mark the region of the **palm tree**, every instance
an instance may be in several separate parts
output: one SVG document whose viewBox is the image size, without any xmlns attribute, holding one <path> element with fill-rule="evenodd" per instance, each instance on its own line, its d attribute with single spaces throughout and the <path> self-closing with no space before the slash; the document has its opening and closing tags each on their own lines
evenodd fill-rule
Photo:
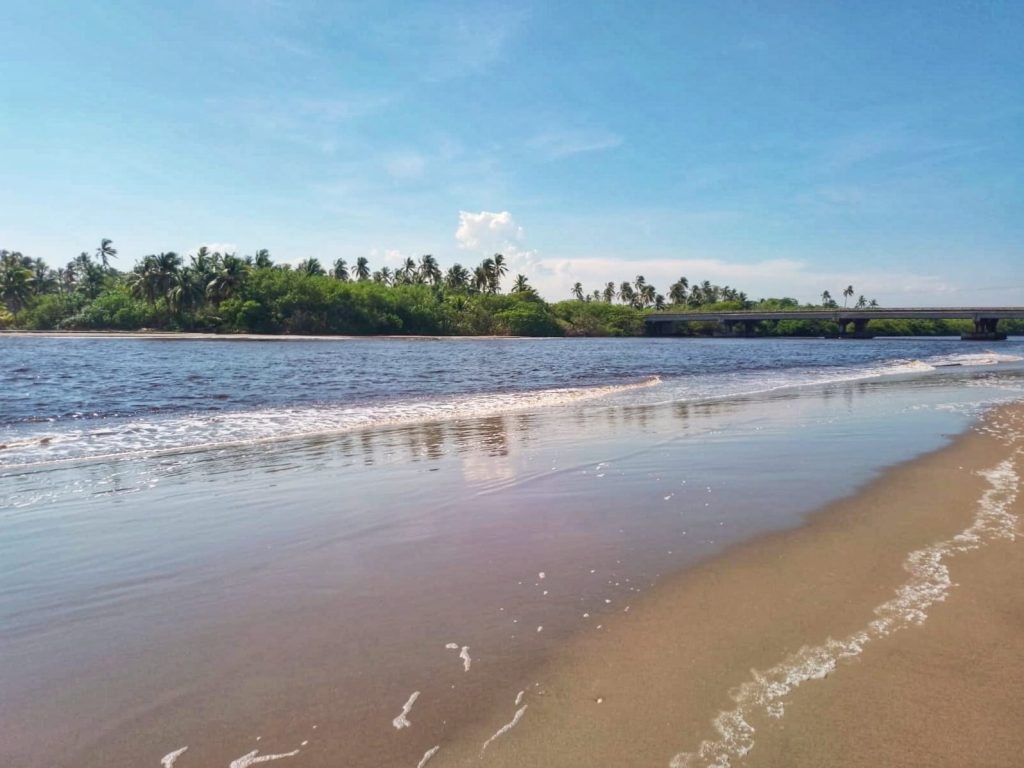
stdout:
<svg viewBox="0 0 1024 768">
<path fill-rule="evenodd" d="M 179 271 L 175 283 L 167 293 L 167 299 L 170 310 L 179 316 L 187 310 L 194 309 L 201 305 L 205 295 L 204 289 L 207 282 L 204 275 L 193 266 L 189 266 Z"/>
<path fill-rule="evenodd" d="M 645 308 L 655 303 L 657 293 L 655 287 L 650 284 L 644 284 L 637 294 L 640 301 L 641 308 Z"/>
<path fill-rule="evenodd" d="M 419 275 L 418 266 L 412 257 L 407 257 L 404 261 L 402 267 L 396 270 L 396 283 L 407 284 L 411 284 L 419 282 Z"/>
<path fill-rule="evenodd" d="M 421 281 L 433 285 L 435 285 L 441 281 L 442 274 L 435 258 L 430 254 L 426 254 L 421 257 L 419 267 L 419 276 Z"/>
<path fill-rule="evenodd" d="M 684 276 L 683 276 L 669 287 L 669 297 L 673 304 L 685 304 L 690 281 Z"/>
<path fill-rule="evenodd" d="M 142 261 L 136 264 L 132 272 L 127 279 L 129 289 L 133 296 L 144 299 L 151 306 L 155 305 L 159 291 L 159 273 L 155 255 L 146 255 Z"/>
<path fill-rule="evenodd" d="M 190 257 L 190 268 L 199 282 L 204 286 L 208 284 L 214 277 L 218 268 L 218 259 L 214 256 L 210 254 L 207 247 L 203 246 L 195 254 Z"/>
<path fill-rule="evenodd" d="M 58 287 L 58 283 L 56 275 L 40 257 L 29 261 L 28 267 L 32 273 L 33 292 L 37 295 L 53 292 Z"/>
<path fill-rule="evenodd" d="M 869 307 L 871 308 L 875 308 L 879 306 L 879 304 L 876 299 L 872 299 L 869 303 Z"/>
<path fill-rule="evenodd" d="M 642 293 L 644 288 L 646 285 L 646 278 L 642 275 L 637 275 L 634 284 L 635 294 L 638 295 Z"/>
<path fill-rule="evenodd" d="M 528 280 L 526 276 L 522 274 L 517 274 L 510 292 L 519 294 L 524 293 L 533 293 L 534 289 L 528 284 Z"/>
<path fill-rule="evenodd" d="M 445 274 L 444 283 L 447 288 L 454 291 L 460 291 L 464 290 L 469 286 L 470 280 L 470 274 L 468 270 L 459 263 L 454 263 Z"/>
<path fill-rule="evenodd" d="M 332 276 L 336 279 L 346 283 L 349 279 L 349 273 L 346 260 L 342 258 L 339 258 L 335 260 L 333 267 Z"/>
<path fill-rule="evenodd" d="M 355 272 L 357 280 L 362 281 L 369 279 L 370 275 L 370 270 L 367 257 L 357 257 Z"/>
<path fill-rule="evenodd" d="M 494 258 L 485 258 L 474 272 L 474 281 L 478 290 L 492 294 L 498 292 L 499 277 L 496 272 L 496 263 Z"/>
<path fill-rule="evenodd" d="M 703 298 L 703 303 L 712 304 L 717 302 L 719 298 L 719 289 L 708 280 L 704 280 L 701 284 L 701 291 Z"/>
<path fill-rule="evenodd" d="M 57 271 L 57 275 L 61 288 L 64 293 L 69 294 L 73 292 L 77 278 L 76 270 L 74 262 L 69 262 L 66 267 Z"/>
<path fill-rule="evenodd" d="M 481 292 L 487 291 L 490 283 L 490 268 L 489 259 L 485 259 L 481 264 L 474 269 L 472 283 L 474 290 Z"/>
<path fill-rule="evenodd" d="M 318 259 L 314 258 L 309 258 L 299 262 L 295 270 L 309 277 L 326 275 L 326 273 Z"/>
<path fill-rule="evenodd" d="M 631 283 L 627 281 L 623 281 L 620 285 L 619 290 L 619 297 L 623 304 L 633 304 L 635 297 L 634 289 Z"/>
<path fill-rule="evenodd" d="M 829 291 L 825 290 L 821 295 L 822 302 L 822 306 L 827 307 L 832 306 L 833 300 L 831 295 Z"/>
<path fill-rule="evenodd" d="M 844 299 L 844 308 L 846 308 L 848 299 L 854 295 L 854 289 L 852 285 L 848 285 L 843 291 Z"/>
<path fill-rule="evenodd" d="M 101 265 L 94 263 L 88 253 L 83 251 L 73 261 L 76 272 L 76 290 L 81 290 L 88 298 L 93 299 L 97 296 L 102 288 L 104 280 L 104 271 Z"/>
<path fill-rule="evenodd" d="M 611 303 L 614 299 L 616 295 L 616 290 L 614 282 L 607 282 L 602 294 L 603 296 L 603 300 L 607 303 Z"/>
<path fill-rule="evenodd" d="M 96 255 L 102 264 L 103 268 L 106 269 L 109 267 L 109 259 L 117 256 L 117 250 L 113 246 L 113 240 L 106 238 L 102 238 L 99 246 L 96 250 Z"/>
<path fill-rule="evenodd" d="M 655 309 L 660 311 L 666 308 L 665 297 L 659 293 L 654 297 L 654 303 Z"/>
<path fill-rule="evenodd" d="M 391 285 L 393 281 L 394 277 L 392 270 L 389 267 L 385 266 L 378 271 L 374 273 L 376 282 L 385 285 Z"/>
<path fill-rule="evenodd" d="M 217 273 L 207 286 L 207 294 L 217 308 L 221 302 L 235 295 L 241 287 L 247 275 L 248 267 L 244 261 L 229 253 L 222 258 Z"/>
<path fill-rule="evenodd" d="M 21 264 L 20 260 L 5 258 L 0 264 L 0 298 L 16 318 L 20 310 L 28 304 L 32 294 L 32 271 Z"/>
<path fill-rule="evenodd" d="M 253 266 L 258 269 L 264 269 L 272 267 L 273 264 L 269 250 L 265 249 L 259 249 L 256 253 L 253 260 Z"/>
<path fill-rule="evenodd" d="M 860 295 L 856 303 L 855 308 L 864 308 L 867 306 L 868 302 L 864 295 Z"/>
<path fill-rule="evenodd" d="M 581 301 L 584 299 L 584 293 L 583 288 L 581 282 L 576 282 L 572 289 L 572 294 L 576 300 Z"/>
<path fill-rule="evenodd" d="M 508 267 L 504 256 L 497 252 L 493 257 L 493 264 L 491 293 L 500 293 L 500 285 L 501 279 L 508 273 Z"/>
</svg>

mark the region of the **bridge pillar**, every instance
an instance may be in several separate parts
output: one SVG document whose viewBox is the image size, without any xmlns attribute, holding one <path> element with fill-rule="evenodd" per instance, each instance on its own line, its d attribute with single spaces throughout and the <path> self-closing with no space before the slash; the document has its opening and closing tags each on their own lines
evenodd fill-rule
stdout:
<svg viewBox="0 0 1024 768">
<path fill-rule="evenodd" d="M 974 323 L 974 332 L 965 333 L 961 336 L 962 340 L 975 341 L 992 341 L 1005 340 L 1008 335 L 997 330 L 999 318 L 987 317 L 975 317 L 973 321 Z"/>
<path fill-rule="evenodd" d="M 867 330 L 868 318 L 850 320 L 842 319 L 835 320 L 839 327 L 839 338 L 862 339 L 871 339 L 875 337 Z M 852 323 L 853 331 L 849 332 L 848 328 Z"/>
<path fill-rule="evenodd" d="M 756 329 L 759 321 L 753 320 L 744 320 L 743 323 L 744 331 L 744 335 L 748 337 L 752 337 L 756 335 Z"/>
<path fill-rule="evenodd" d="M 735 331 L 734 327 L 736 323 L 732 320 L 724 320 L 721 321 L 726 335 L 734 335 Z"/>
</svg>

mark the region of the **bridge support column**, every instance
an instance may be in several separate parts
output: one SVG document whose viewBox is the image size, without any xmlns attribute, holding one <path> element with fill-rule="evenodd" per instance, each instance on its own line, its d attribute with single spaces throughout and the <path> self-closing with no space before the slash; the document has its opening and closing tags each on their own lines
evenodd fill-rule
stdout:
<svg viewBox="0 0 1024 768">
<path fill-rule="evenodd" d="M 862 318 L 863 319 L 843 320 L 836 320 L 839 327 L 839 338 L 860 339 L 871 339 L 875 337 L 867 329 L 868 319 Z M 853 329 L 851 333 L 848 329 L 852 323 Z"/>
<path fill-rule="evenodd" d="M 743 321 L 744 335 L 748 337 L 752 337 L 756 335 L 756 329 L 759 321 L 749 320 Z"/>
<path fill-rule="evenodd" d="M 965 333 L 961 336 L 962 340 L 975 341 L 992 341 L 1005 340 L 1007 335 L 998 331 L 997 329 L 999 318 L 988 318 L 974 317 L 974 332 Z"/>
</svg>

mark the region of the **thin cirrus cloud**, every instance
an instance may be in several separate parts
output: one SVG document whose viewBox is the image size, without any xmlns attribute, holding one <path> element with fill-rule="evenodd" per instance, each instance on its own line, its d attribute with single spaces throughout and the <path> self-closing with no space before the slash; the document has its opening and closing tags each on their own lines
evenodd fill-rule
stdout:
<svg viewBox="0 0 1024 768">
<path fill-rule="evenodd" d="M 527 147 L 537 152 L 548 159 L 558 159 L 584 153 L 597 152 L 615 149 L 623 144 L 624 140 L 621 136 L 612 133 L 569 130 L 546 132 L 538 135 L 527 141 Z"/>
</svg>

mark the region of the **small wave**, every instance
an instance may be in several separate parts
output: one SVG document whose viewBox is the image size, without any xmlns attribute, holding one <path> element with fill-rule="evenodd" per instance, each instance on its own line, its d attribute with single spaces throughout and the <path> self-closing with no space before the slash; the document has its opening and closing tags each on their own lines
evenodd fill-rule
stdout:
<svg viewBox="0 0 1024 768">
<path fill-rule="evenodd" d="M 470 395 L 438 400 L 407 400 L 377 405 L 282 408 L 175 417 L 138 419 L 105 425 L 103 429 L 75 430 L 8 442 L 0 465 L 21 467 L 88 460 L 104 460 L 141 455 L 150 456 L 183 451 L 209 449 L 280 440 L 338 434 L 370 428 L 413 425 L 432 422 L 476 418 L 568 405 L 659 385 L 662 379 L 655 376 L 630 384 Z"/>
<path fill-rule="evenodd" d="M 962 353 L 938 356 L 929 359 L 929 363 L 935 367 L 972 366 L 990 366 L 1009 363 L 1020 362 L 1024 359 L 1019 356 L 991 351 L 985 351 L 980 353 Z"/>
</svg>

